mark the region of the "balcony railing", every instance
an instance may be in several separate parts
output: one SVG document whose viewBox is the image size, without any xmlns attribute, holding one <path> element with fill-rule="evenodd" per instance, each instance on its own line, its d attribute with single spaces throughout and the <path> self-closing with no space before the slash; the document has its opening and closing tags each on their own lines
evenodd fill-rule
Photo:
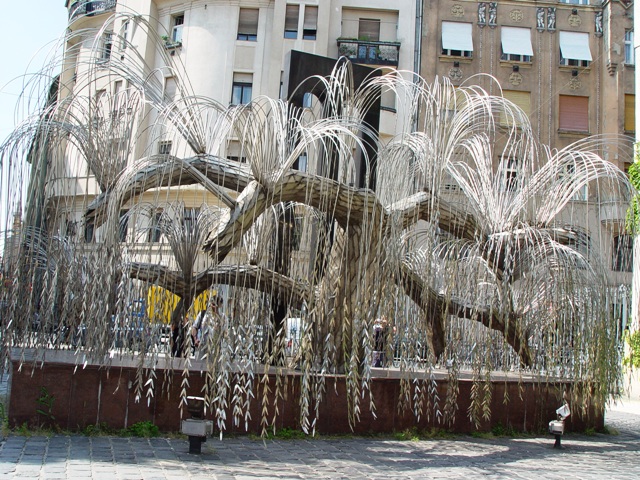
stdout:
<svg viewBox="0 0 640 480">
<path fill-rule="evenodd" d="M 72 20 L 80 16 L 86 15 L 87 16 L 91 16 L 115 10 L 117 0 L 80 0 L 71 4 L 69 8 L 69 20 Z"/>
<path fill-rule="evenodd" d="M 339 55 L 347 57 L 354 63 L 373 65 L 398 66 L 399 50 L 402 43 L 396 42 L 370 41 L 340 38 L 337 40 Z"/>
</svg>

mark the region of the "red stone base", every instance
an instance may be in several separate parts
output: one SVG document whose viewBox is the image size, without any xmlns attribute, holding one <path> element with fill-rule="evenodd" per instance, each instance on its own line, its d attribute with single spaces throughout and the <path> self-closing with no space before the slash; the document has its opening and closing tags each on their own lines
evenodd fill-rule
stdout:
<svg viewBox="0 0 640 480">
<path fill-rule="evenodd" d="M 14 356 L 8 415 L 10 427 L 22 425 L 39 426 L 54 423 L 62 429 L 81 430 L 90 425 L 106 424 L 111 428 L 120 429 L 142 421 L 151 421 L 162 431 L 178 431 L 180 426 L 179 392 L 182 379 L 181 360 L 173 364 L 173 370 L 156 367 L 156 392 L 150 401 L 135 402 L 136 359 L 114 359 L 109 368 L 87 363 L 68 352 L 48 352 L 44 362 L 20 364 Z M 458 409 L 453 423 L 445 425 L 432 415 L 428 419 L 424 413 L 418 421 L 409 408 L 399 412 L 400 371 L 375 369 L 371 386 L 375 402 L 375 416 L 369 409 L 368 395 L 361 403 L 360 421 L 351 430 L 348 420 L 344 376 L 327 378 L 325 397 L 320 407 L 315 429 L 318 434 L 354 433 L 358 434 L 387 433 L 408 429 L 427 430 L 439 428 L 458 433 L 468 433 L 477 430 L 468 415 L 472 380 L 463 378 L 459 379 Z M 519 431 L 545 431 L 549 421 L 555 419 L 555 409 L 562 405 L 562 392 L 567 384 L 544 384 L 532 378 L 522 380 L 496 375 L 493 385 L 491 404 L 491 420 L 482 422 L 479 431 L 490 431 L 496 424 Z M 286 395 L 278 400 L 279 415 L 276 421 L 276 429 L 286 428 L 299 429 L 300 409 L 299 405 L 300 373 L 292 371 L 288 373 Z M 598 429 L 604 426 L 604 412 L 591 409 L 589 417 L 581 417 L 576 407 L 566 423 L 566 431 L 583 431 L 588 427 Z M 200 395 L 205 378 L 197 368 L 190 373 L 188 395 Z M 260 433 L 261 402 L 253 399 L 248 432 Z M 444 411 L 447 387 L 446 372 L 437 375 L 439 410 Z M 229 411 L 226 432 L 246 433 L 243 418 L 235 428 Z M 42 387 L 53 400 L 51 412 L 52 422 L 46 407 L 38 399 L 42 397 Z M 273 407 L 270 403 L 268 419 L 273 419 Z M 275 390 L 275 376 L 271 376 L 271 389 Z M 504 404 L 505 390 L 510 401 Z M 40 414 L 36 410 L 45 410 L 47 415 Z"/>
</svg>

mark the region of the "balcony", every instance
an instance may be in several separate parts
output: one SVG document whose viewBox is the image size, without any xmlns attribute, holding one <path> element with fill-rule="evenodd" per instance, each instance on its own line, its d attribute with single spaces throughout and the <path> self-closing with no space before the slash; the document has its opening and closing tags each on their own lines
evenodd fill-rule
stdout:
<svg viewBox="0 0 640 480">
<path fill-rule="evenodd" d="M 600 206 L 600 220 L 603 225 L 614 227 L 620 227 L 625 225 L 627 213 L 629 207 L 629 203 L 624 201 L 614 201 L 603 202 Z"/>
<path fill-rule="evenodd" d="M 82 15 L 91 16 L 109 12 L 114 11 L 118 0 L 79 0 L 72 3 L 69 7 L 69 19 L 70 21 Z"/>
<path fill-rule="evenodd" d="M 398 67 L 399 50 L 402 43 L 396 42 L 372 41 L 359 40 L 355 39 L 339 38 L 337 41 L 339 55 L 349 58 L 354 63 L 370 65 L 393 66 Z"/>
</svg>

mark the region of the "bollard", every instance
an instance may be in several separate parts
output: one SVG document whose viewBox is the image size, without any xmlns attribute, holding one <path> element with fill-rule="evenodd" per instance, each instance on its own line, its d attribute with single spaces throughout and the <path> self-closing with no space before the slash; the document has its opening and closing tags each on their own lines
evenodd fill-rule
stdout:
<svg viewBox="0 0 640 480">
<path fill-rule="evenodd" d="M 555 441 L 554 448 L 558 449 L 562 448 L 561 442 L 561 438 L 564 433 L 565 427 L 564 420 L 570 416 L 570 410 L 568 404 L 565 404 L 556 410 L 557 420 L 553 420 L 549 422 L 549 432 L 555 436 Z"/>
<path fill-rule="evenodd" d="M 213 431 L 213 422 L 209 420 L 204 420 L 204 397 L 199 397 L 189 396 L 187 399 L 187 408 L 192 418 L 183 420 L 181 424 L 181 432 L 189 437 L 189 454 L 201 454 L 202 443 L 206 441 L 206 437 L 212 435 Z"/>
</svg>

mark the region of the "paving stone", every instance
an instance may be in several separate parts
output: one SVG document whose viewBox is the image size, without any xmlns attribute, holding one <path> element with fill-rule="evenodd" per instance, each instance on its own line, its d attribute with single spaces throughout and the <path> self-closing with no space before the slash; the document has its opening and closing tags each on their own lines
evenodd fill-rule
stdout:
<svg viewBox="0 0 640 480">
<path fill-rule="evenodd" d="M 619 435 L 568 435 L 563 438 L 563 450 L 554 450 L 552 436 L 517 438 L 478 439 L 464 436 L 445 439 L 411 442 L 380 439 L 322 439 L 262 442 L 243 437 L 206 442 L 202 455 L 188 455 L 188 443 L 182 439 L 135 439 L 107 437 L 54 436 L 50 438 L 10 436 L 0 443 L 0 480 L 30 478 L 43 480 L 72 479 L 111 480 L 233 480 L 264 478 L 292 479 L 337 479 L 390 480 L 434 478 L 530 479 L 551 478 L 574 479 L 606 478 L 610 480 L 637 478 L 637 459 L 640 452 L 640 407 L 637 413 L 607 413 L 607 424 L 619 431 Z"/>
</svg>

